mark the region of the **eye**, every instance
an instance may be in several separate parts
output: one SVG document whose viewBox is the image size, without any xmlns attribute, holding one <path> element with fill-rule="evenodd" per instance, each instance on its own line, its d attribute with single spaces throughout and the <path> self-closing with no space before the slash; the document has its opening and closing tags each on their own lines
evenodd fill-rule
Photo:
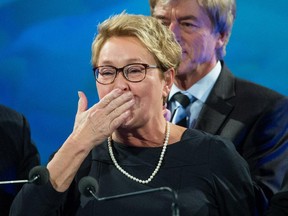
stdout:
<svg viewBox="0 0 288 216">
<path fill-rule="evenodd" d="M 193 33 L 194 31 L 198 31 L 200 27 L 198 23 L 197 25 L 197 22 L 193 21 L 181 21 L 179 24 L 181 29 L 185 32 L 189 33 Z"/>
<path fill-rule="evenodd" d="M 180 25 L 185 28 L 191 28 L 196 27 L 198 26 L 191 22 L 181 22 Z"/>
<path fill-rule="evenodd" d="M 110 67 L 102 67 L 98 69 L 99 71 L 99 75 L 107 77 L 110 76 L 114 76 L 115 74 L 115 69 Z"/>
<path fill-rule="evenodd" d="M 127 68 L 127 72 L 128 74 L 132 74 L 143 73 L 141 72 L 145 69 L 144 66 L 140 65 L 134 65 Z"/>
<path fill-rule="evenodd" d="M 169 27 L 170 23 L 170 20 L 164 17 L 160 16 L 155 16 L 155 18 L 159 20 L 162 24 L 163 25 Z"/>
<path fill-rule="evenodd" d="M 163 25 L 167 27 L 171 26 L 170 25 L 170 21 L 163 19 L 164 20 L 160 20 L 162 24 Z"/>
</svg>

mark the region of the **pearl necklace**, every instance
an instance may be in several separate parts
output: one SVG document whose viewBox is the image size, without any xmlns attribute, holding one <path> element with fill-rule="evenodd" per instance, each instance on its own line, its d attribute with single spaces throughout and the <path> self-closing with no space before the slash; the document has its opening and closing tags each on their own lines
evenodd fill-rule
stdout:
<svg viewBox="0 0 288 216">
<path fill-rule="evenodd" d="M 169 141 L 170 131 L 170 125 L 168 121 L 166 123 L 166 132 L 162 150 L 160 156 L 158 163 L 155 169 L 147 180 L 142 180 L 138 178 L 133 176 L 126 171 L 120 166 L 116 160 L 112 149 L 112 145 L 111 143 L 112 139 L 110 135 L 110 137 L 108 137 L 108 146 L 109 154 L 113 162 L 113 163 L 120 172 L 129 178 L 139 183 L 144 184 L 148 184 L 155 176 L 158 172 L 162 163 L 167 146 Z"/>
</svg>

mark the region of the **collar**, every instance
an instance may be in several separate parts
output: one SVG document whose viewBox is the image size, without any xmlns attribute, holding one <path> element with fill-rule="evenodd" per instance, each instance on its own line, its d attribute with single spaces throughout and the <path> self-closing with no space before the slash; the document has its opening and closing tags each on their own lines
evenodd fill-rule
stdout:
<svg viewBox="0 0 288 216">
<path fill-rule="evenodd" d="M 222 68 L 220 61 L 218 61 L 213 69 L 197 82 L 188 89 L 189 90 L 184 91 L 180 89 L 174 84 L 173 84 L 169 95 L 168 100 L 170 100 L 172 96 L 176 93 L 180 91 L 180 92 L 185 93 L 183 92 L 188 92 L 192 95 L 199 100 L 204 103 L 206 100 L 211 91 L 219 76 Z"/>
</svg>

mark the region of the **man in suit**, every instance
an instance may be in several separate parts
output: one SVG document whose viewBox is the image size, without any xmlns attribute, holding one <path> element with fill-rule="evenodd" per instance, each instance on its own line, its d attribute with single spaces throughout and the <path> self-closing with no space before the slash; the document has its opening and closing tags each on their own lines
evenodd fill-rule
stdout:
<svg viewBox="0 0 288 216">
<path fill-rule="evenodd" d="M 288 169 L 287 161 L 288 155 L 288 99 L 283 95 L 264 87 L 236 77 L 230 72 L 223 60 L 226 53 L 225 49 L 230 37 L 236 13 L 236 5 L 235 0 L 217 0 L 213 1 L 193 0 L 150 0 L 151 15 L 158 19 L 173 31 L 177 40 L 182 48 L 182 60 L 179 66 L 175 81 L 168 98 L 168 107 L 172 114 L 171 122 L 184 126 L 198 129 L 227 138 L 234 142 L 236 148 L 249 164 L 252 177 L 255 182 L 255 191 L 257 199 L 259 213 L 263 214 L 272 196 L 279 190 L 284 174 Z"/>
<path fill-rule="evenodd" d="M 34 167 L 40 164 L 40 160 L 39 156 L 38 151 L 33 143 L 32 143 L 30 135 L 30 129 L 27 121 L 23 115 L 5 106 L 0 105 L 0 181 L 19 180 L 28 179 L 29 171 Z M 0 185 L 0 215 L 3 216 L 9 215 L 10 206 L 14 198 L 23 185 L 21 184 L 6 184 L 4 185 Z"/>
</svg>

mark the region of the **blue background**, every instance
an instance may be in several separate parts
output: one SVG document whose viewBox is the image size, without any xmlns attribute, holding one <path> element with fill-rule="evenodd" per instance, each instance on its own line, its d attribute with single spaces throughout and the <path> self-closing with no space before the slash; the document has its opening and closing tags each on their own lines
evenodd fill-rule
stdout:
<svg viewBox="0 0 288 216">
<path fill-rule="evenodd" d="M 83 90 L 88 97 L 90 106 L 98 101 L 98 97 L 90 64 L 91 44 L 95 34 L 97 24 L 111 15 L 119 13 L 125 10 L 129 13 L 149 15 L 148 0 L 143 1 L 137 0 L 68 0 L 0 0 L 0 102 L 24 114 L 30 123 L 32 136 L 41 154 L 42 164 L 46 164 L 50 154 L 60 147 L 72 130 L 78 101 L 77 90 Z M 238 76 L 271 88 L 283 94 L 288 95 L 287 77 L 288 59 L 288 14 L 286 10 L 288 6 L 288 0 L 280 0 L 276 1 L 266 0 L 259 1 L 239 0 L 237 4 L 237 16 L 233 31 L 227 50 L 226 63 L 231 70 Z"/>
</svg>

